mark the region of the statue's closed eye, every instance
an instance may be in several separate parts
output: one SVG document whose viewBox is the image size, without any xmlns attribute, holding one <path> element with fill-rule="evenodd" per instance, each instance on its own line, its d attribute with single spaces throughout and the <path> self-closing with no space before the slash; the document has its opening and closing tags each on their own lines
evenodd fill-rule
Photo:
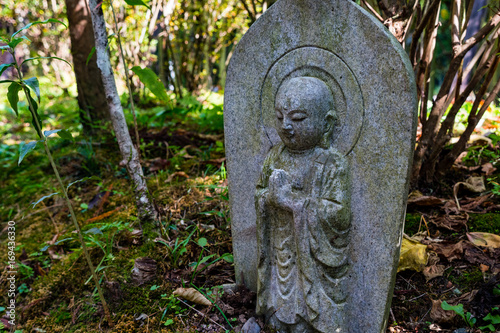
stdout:
<svg viewBox="0 0 500 333">
<path fill-rule="evenodd" d="M 279 111 L 276 110 L 276 117 L 280 120 L 284 119 L 283 118 L 283 114 Z"/>
<path fill-rule="evenodd" d="M 297 121 L 301 121 L 307 118 L 307 115 L 301 112 L 296 112 L 298 113 L 294 113 L 291 117 L 292 120 Z"/>
</svg>

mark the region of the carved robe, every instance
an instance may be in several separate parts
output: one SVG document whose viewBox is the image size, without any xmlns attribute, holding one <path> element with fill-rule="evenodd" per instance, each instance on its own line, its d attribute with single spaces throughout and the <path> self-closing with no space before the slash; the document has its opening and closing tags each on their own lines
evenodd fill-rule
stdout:
<svg viewBox="0 0 500 333">
<path fill-rule="evenodd" d="M 348 235 L 350 226 L 350 207 L 349 178 L 346 159 L 333 148 L 327 149 L 316 147 L 307 152 L 293 153 L 281 144 L 272 148 L 265 161 L 255 196 L 257 219 L 258 252 L 259 256 L 258 277 L 257 313 L 263 314 L 278 328 L 284 329 L 288 332 L 341 332 L 341 328 L 345 327 L 343 310 L 346 297 L 345 281 L 348 277 L 349 262 L 347 256 Z M 292 181 L 290 198 L 282 198 L 295 204 L 287 207 L 270 200 L 269 187 L 269 179 L 274 170 L 282 170 L 288 174 L 288 179 Z"/>
</svg>

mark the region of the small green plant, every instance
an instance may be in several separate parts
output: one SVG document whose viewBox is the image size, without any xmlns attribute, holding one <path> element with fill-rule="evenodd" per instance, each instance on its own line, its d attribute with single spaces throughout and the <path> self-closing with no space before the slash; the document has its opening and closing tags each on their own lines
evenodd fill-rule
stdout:
<svg viewBox="0 0 500 333">
<path fill-rule="evenodd" d="M 448 311 L 453 311 L 461 317 L 471 329 L 474 326 L 476 322 L 476 318 L 469 312 L 465 313 L 464 311 L 463 304 L 459 304 L 454 306 L 449 304 L 445 301 L 444 300 L 441 304 L 442 309 Z"/>
<path fill-rule="evenodd" d="M 63 61 L 69 64 L 66 60 L 56 57 L 40 57 L 26 58 L 20 65 L 16 54 L 16 47 L 23 42 L 32 42 L 25 36 L 21 36 L 20 33 L 34 25 L 50 23 L 60 23 L 66 27 L 66 25 L 60 21 L 53 19 L 49 19 L 45 21 L 37 21 L 29 24 L 12 34 L 10 38 L 0 37 L 0 41 L 7 45 L 0 46 L 2 54 L 6 51 L 12 55 L 13 63 L 0 64 L 0 75 L 7 69 L 13 67 L 17 75 L 17 80 L 2 80 L 0 83 L 5 83 L 9 84 L 7 96 L 10 104 L 17 116 L 19 116 L 18 108 L 19 96 L 19 91 L 23 92 L 28 103 L 33 125 L 39 140 L 30 142 L 21 146 L 18 163 L 19 165 L 26 155 L 31 151 L 35 149 L 38 143 L 42 144 L 53 170 L 60 188 L 60 192 L 51 194 L 40 199 L 34 203 L 34 206 L 44 199 L 60 193 L 63 195 L 75 228 L 78 234 L 79 240 L 87 261 L 88 266 L 99 294 L 100 299 L 108 322 L 112 325 L 111 315 L 100 286 L 99 281 L 84 240 L 71 202 L 68 196 L 67 190 L 74 182 L 70 184 L 66 187 L 62 181 L 48 145 L 48 139 L 52 134 L 56 134 L 62 138 L 72 141 L 73 139 L 69 131 L 62 129 L 43 131 L 42 127 L 43 123 L 38 108 L 41 98 L 38 78 L 34 77 L 28 79 L 24 79 L 21 69 L 22 65 L 37 59 L 55 59 Z"/>
<path fill-rule="evenodd" d="M 197 226 L 194 226 L 194 230 L 183 240 L 179 241 L 179 238 L 176 238 L 174 245 L 170 245 L 164 240 L 159 238 L 155 239 L 155 242 L 165 245 L 169 251 L 169 255 L 171 263 L 174 268 L 178 268 L 180 262 L 180 258 L 183 254 L 187 252 L 187 248 L 186 247 L 194 233 L 198 230 Z"/>
<path fill-rule="evenodd" d="M 488 315 L 483 318 L 483 321 L 489 322 L 489 324 L 485 326 L 480 327 L 481 330 L 484 330 L 489 329 L 489 331 L 493 332 L 497 331 L 494 325 L 499 325 L 500 323 L 500 316 L 499 314 L 495 314 L 489 313 Z M 494 307 L 493 309 L 492 307 L 492 312 L 494 311 L 498 311 L 499 309 L 498 307 Z"/>
</svg>

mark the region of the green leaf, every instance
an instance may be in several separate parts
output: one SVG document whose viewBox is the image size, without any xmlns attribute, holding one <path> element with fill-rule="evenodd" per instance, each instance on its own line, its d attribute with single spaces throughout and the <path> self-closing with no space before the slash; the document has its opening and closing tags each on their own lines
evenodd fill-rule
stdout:
<svg viewBox="0 0 500 333">
<path fill-rule="evenodd" d="M 44 21 L 36 21 L 28 24 L 19 30 L 14 33 L 11 37 L 11 42 L 15 36 L 22 31 L 34 25 L 50 23 L 59 23 L 63 25 L 67 28 L 66 24 L 58 20 L 54 19 L 51 18 Z"/>
<path fill-rule="evenodd" d="M 22 37 L 15 38 L 11 40 L 8 44 L 9 47 L 13 49 L 24 40 L 28 40 L 26 41 L 31 42 L 26 36 L 22 36 Z"/>
<path fill-rule="evenodd" d="M 215 254 L 211 254 L 213 255 L 206 256 L 202 258 L 198 264 L 199 265 L 200 265 L 206 262 L 211 259 L 211 258 L 215 256 Z"/>
<path fill-rule="evenodd" d="M 64 129 L 57 132 L 57 135 L 61 138 L 66 140 L 73 141 L 73 138 L 71 134 L 68 130 L 64 130 Z"/>
<path fill-rule="evenodd" d="M 26 80 L 23 80 L 23 81 L 31 90 L 35 92 L 35 93 L 37 97 L 39 103 L 41 99 L 40 96 L 40 92 L 38 79 L 35 77 L 33 77 Z"/>
<path fill-rule="evenodd" d="M 90 52 L 86 60 L 86 66 L 87 66 L 90 60 L 96 51 L 95 47 L 93 47 Z"/>
<path fill-rule="evenodd" d="M 18 112 L 18 108 L 19 96 L 18 94 L 22 87 L 19 83 L 15 82 L 14 82 L 8 87 L 8 91 L 7 96 L 12 109 L 15 111 L 17 117 L 19 115 Z"/>
<path fill-rule="evenodd" d="M 101 235 L 103 234 L 101 230 L 99 228 L 93 227 L 95 228 L 92 228 L 84 232 L 86 234 L 87 234 L 91 233 L 95 235 L 97 234 L 101 234 Z"/>
<path fill-rule="evenodd" d="M 59 194 L 59 192 L 55 192 L 57 193 L 52 193 L 48 195 L 44 196 L 37 201 L 36 202 L 32 202 L 32 208 L 35 208 L 36 205 L 45 199 L 49 198 L 57 194 Z"/>
<path fill-rule="evenodd" d="M 229 263 L 234 263 L 234 258 L 232 254 L 228 253 L 226 253 L 221 256 L 222 259 Z"/>
<path fill-rule="evenodd" d="M 67 61 L 61 58 L 53 56 L 45 57 L 39 56 L 41 57 L 34 57 L 26 59 L 21 63 L 23 64 L 27 62 L 39 59 L 55 59 L 60 60 L 66 63 L 71 67 L 72 67 L 70 63 Z"/>
<path fill-rule="evenodd" d="M 32 141 L 26 144 L 22 144 L 20 148 L 20 153 L 18 163 L 19 166 L 21 162 L 27 154 L 35 148 L 38 141 Z"/>
<path fill-rule="evenodd" d="M 83 178 L 70 183 L 67 187 L 66 190 L 70 189 L 68 188 L 75 184 L 81 182 L 89 180 L 103 180 L 99 177 L 95 176 L 90 176 L 92 177 L 85 177 Z"/>
<path fill-rule="evenodd" d="M 133 66 L 132 71 L 137 74 L 141 82 L 156 96 L 160 99 L 164 101 L 169 102 L 170 100 L 167 94 L 167 92 L 163 84 L 157 76 L 151 69 L 147 68 L 142 69 L 142 68 L 138 66 Z"/>
<path fill-rule="evenodd" d="M 174 323 L 174 320 L 172 319 L 167 319 L 164 324 L 166 326 L 168 326 Z"/>
<path fill-rule="evenodd" d="M 445 301 L 444 300 L 441 304 L 442 309 L 448 311 L 453 311 L 464 319 L 465 319 L 464 309 L 463 308 L 463 304 L 459 304 L 455 306 L 453 306 L 449 304 Z"/>
<path fill-rule="evenodd" d="M 486 326 L 482 326 L 478 328 L 483 331 L 484 330 L 488 329 L 492 332 L 496 331 L 495 330 L 495 327 L 491 324 L 490 324 Z"/>
<path fill-rule="evenodd" d="M 150 290 L 153 291 L 160 288 L 160 286 L 156 285 L 152 285 L 154 286 L 151 286 Z"/>
<path fill-rule="evenodd" d="M 32 124 L 37 132 L 38 136 L 43 139 L 42 130 L 38 125 L 39 124 L 41 126 L 42 124 L 42 120 L 38 112 L 38 105 L 36 101 L 31 97 L 31 94 L 28 89 L 28 97 L 32 107 L 33 107 L 33 112 L 31 113 L 32 117 Z M 35 122 L 35 116 L 37 120 Z"/>
<path fill-rule="evenodd" d="M 492 315 L 491 313 L 487 313 L 489 314 L 483 318 L 483 320 L 488 321 L 495 325 L 500 324 L 500 315 Z"/>
<path fill-rule="evenodd" d="M 44 136 L 48 138 L 51 135 L 60 131 L 62 130 L 60 129 L 56 129 L 54 130 L 44 131 L 43 134 L 44 132 Z"/>
<path fill-rule="evenodd" d="M 0 76 L 2 75 L 4 71 L 10 67 L 14 66 L 15 63 L 9 63 L 7 64 L 1 64 L 0 67 Z"/>
<path fill-rule="evenodd" d="M 68 240 L 72 240 L 74 238 L 69 237 L 71 238 L 66 238 L 58 241 L 55 243 L 53 244 L 56 245 L 57 245 L 63 242 Z"/>
<path fill-rule="evenodd" d="M 150 6 L 145 3 L 141 0 L 125 0 L 125 2 L 129 5 L 133 6 L 137 5 L 141 5 L 147 7 L 149 9 L 151 9 Z"/>
<path fill-rule="evenodd" d="M 198 243 L 199 246 L 204 247 L 208 244 L 208 242 L 206 238 L 199 238 L 197 243 Z"/>
</svg>

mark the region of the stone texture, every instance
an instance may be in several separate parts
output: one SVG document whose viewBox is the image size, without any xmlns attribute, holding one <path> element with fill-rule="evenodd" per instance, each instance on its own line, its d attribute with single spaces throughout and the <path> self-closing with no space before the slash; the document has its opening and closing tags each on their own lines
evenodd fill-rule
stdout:
<svg viewBox="0 0 500 333">
<path fill-rule="evenodd" d="M 348 275 L 349 284 L 344 288 L 347 298 L 344 312 L 347 325 L 339 332 L 383 332 L 386 325 L 399 254 L 416 126 L 416 94 L 412 70 L 405 53 L 393 36 L 378 22 L 353 2 L 346 0 L 280 0 L 268 9 L 252 26 L 235 49 L 228 70 L 225 95 L 225 133 L 234 253 L 237 280 L 256 292 L 258 279 L 257 218 L 254 199 L 255 189 L 266 158 L 272 147 L 278 147 L 281 140 L 274 127 L 276 116 L 274 110 L 275 97 L 282 82 L 293 77 L 315 77 L 326 83 L 332 91 L 338 122 L 332 134 L 332 145 L 346 160 L 349 182 L 351 220 L 350 229 L 350 241 L 347 253 L 350 263 Z"/>
<path fill-rule="evenodd" d="M 261 329 L 259 325 L 254 317 L 252 317 L 246 321 L 241 330 L 242 333 L 257 333 L 261 332 Z"/>
</svg>

